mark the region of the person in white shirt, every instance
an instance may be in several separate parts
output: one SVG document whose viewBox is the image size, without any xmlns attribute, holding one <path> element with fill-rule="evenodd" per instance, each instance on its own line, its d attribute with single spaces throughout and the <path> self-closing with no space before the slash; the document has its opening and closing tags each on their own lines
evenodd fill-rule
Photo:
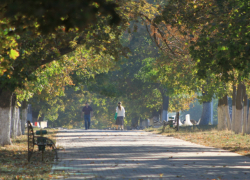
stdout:
<svg viewBox="0 0 250 180">
<path fill-rule="evenodd" d="M 118 126 L 121 126 L 122 131 L 124 129 L 123 127 L 124 125 L 125 111 L 124 107 L 121 105 L 121 102 L 118 102 L 118 106 L 116 108 L 117 117 L 116 120 L 116 130 L 118 130 Z"/>
</svg>

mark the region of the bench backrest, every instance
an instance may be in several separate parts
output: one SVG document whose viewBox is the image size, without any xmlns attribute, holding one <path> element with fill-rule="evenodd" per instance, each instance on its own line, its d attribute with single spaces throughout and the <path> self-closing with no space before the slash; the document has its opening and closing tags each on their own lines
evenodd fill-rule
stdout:
<svg viewBox="0 0 250 180">
<path fill-rule="evenodd" d="M 36 133 L 36 135 L 42 135 L 47 134 L 47 130 L 37 130 Z"/>
</svg>

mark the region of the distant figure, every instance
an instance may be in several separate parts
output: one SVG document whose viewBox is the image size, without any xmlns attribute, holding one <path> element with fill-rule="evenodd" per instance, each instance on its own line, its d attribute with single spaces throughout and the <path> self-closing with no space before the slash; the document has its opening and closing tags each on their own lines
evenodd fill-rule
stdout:
<svg viewBox="0 0 250 180">
<path fill-rule="evenodd" d="M 89 103 L 86 103 L 82 110 L 81 117 L 81 119 L 84 112 L 85 129 L 86 130 L 90 128 L 90 122 L 91 114 L 93 113 L 93 109 L 87 104 Z"/>
<path fill-rule="evenodd" d="M 116 108 L 117 117 L 116 122 L 116 130 L 118 130 L 118 126 L 121 126 L 122 131 L 124 128 L 123 129 L 124 124 L 125 110 L 123 106 L 122 107 L 121 102 L 118 102 L 118 106 Z"/>
</svg>

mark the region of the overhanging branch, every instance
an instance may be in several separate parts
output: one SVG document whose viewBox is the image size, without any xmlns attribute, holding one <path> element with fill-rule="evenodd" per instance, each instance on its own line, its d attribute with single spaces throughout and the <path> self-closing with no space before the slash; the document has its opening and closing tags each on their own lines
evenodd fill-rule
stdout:
<svg viewBox="0 0 250 180">
<path fill-rule="evenodd" d="M 145 18 L 150 22 L 152 26 L 154 26 L 155 29 L 157 29 L 164 43 L 167 47 L 170 52 L 175 56 L 176 56 L 175 52 L 170 48 L 164 37 L 164 35 L 162 31 L 158 28 L 157 24 L 156 24 L 150 19 L 145 15 L 141 13 L 140 14 L 141 16 Z"/>
</svg>

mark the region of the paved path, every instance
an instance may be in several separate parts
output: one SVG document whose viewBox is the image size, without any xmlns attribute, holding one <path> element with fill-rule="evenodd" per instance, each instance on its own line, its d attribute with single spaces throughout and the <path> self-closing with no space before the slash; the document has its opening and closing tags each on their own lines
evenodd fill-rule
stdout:
<svg viewBox="0 0 250 180">
<path fill-rule="evenodd" d="M 59 162 L 53 166 L 53 171 L 64 171 L 70 174 L 67 179 L 93 179 L 97 180 L 110 179 L 114 179 L 149 180 L 153 179 L 180 180 L 217 180 L 221 179 L 230 180 L 238 179 L 239 180 L 250 180 L 250 159 L 246 157 L 237 154 L 214 148 L 199 145 L 182 140 L 142 131 L 128 131 L 96 130 L 84 130 L 77 129 L 71 130 L 60 131 L 57 135 L 57 145 L 65 149 L 59 151 Z"/>
</svg>

